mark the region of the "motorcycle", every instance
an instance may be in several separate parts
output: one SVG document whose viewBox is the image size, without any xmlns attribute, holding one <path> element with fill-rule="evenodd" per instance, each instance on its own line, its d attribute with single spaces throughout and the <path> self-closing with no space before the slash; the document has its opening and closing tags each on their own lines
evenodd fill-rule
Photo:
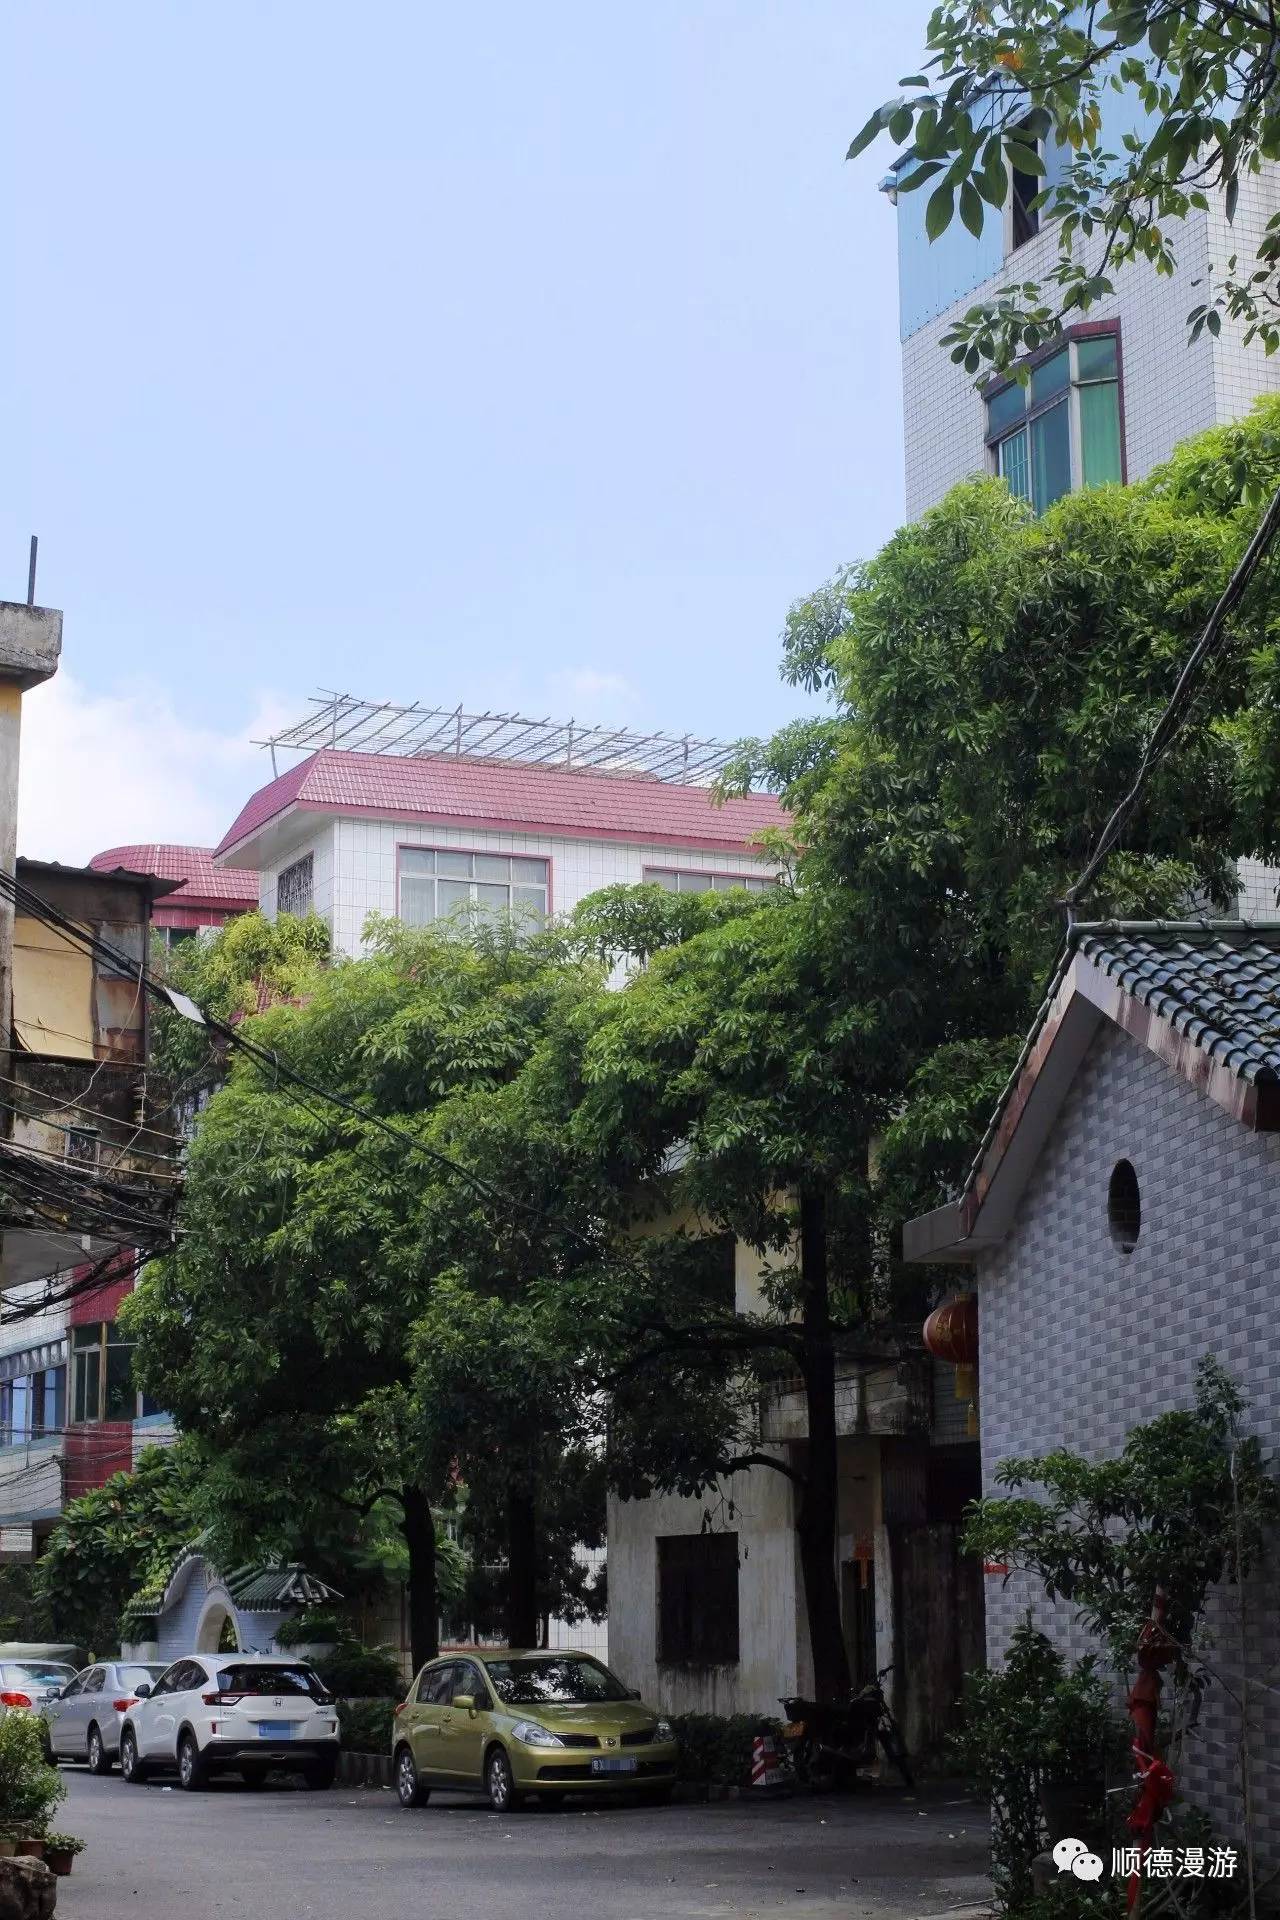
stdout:
<svg viewBox="0 0 1280 1920">
<path fill-rule="evenodd" d="M 845 1703 L 825 1704 L 790 1695 L 780 1700 L 787 1718 L 781 1736 L 798 1783 L 811 1783 L 818 1775 L 829 1774 L 837 1780 L 856 1778 L 857 1770 L 874 1762 L 877 1743 L 909 1789 L 915 1784 L 902 1734 L 886 1698 L 882 1683 L 893 1668 L 885 1667 L 873 1682 L 852 1693 Z"/>
</svg>

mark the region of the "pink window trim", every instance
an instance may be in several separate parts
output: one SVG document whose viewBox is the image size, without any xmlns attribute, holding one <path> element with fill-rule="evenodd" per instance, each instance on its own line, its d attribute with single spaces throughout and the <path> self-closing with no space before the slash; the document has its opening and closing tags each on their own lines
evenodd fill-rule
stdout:
<svg viewBox="0 0 1280 1920">
<path fill-rule="evenodd" d="M 400 908 L 402 872 L 401 856 L 404 851 L 446 853 L 516 859 L 535 859 L 545 861 L 547 868 L 547 903 L 546 914 L 548 923 L 553 916 L 554 884 L 554 857 L 544 852 L 522 852 L 509 849 L 497 849 L 472 846 L 446 846 L 424 842 L 396 842 L 396 917 L 401 919 Z"/>
</svg>

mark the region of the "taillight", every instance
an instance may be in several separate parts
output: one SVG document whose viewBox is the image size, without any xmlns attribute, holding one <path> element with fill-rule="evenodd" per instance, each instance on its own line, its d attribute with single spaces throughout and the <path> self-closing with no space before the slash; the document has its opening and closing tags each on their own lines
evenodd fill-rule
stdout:
<svg viewBox="0 0 1280 1920">
<path fill-rule="evenodd" d="M 33 1704 L 31 1699 L 26 1693 L 15 1691 L 0 1692 L 0 1703 L 9 1708 L 31 1709 Z"/>
<path fill-rule="evenodd" d="M 202 1702 L 207 1705 L 230 1705 L 237 1704 L 244 1696 L 238 1693 L 210 1692 L 202 1695 Z"/>
<path fill-rule="evenodd" d="M 113 1710 L 118 1713 L 124 1713 L 138 1704 L 138 1699 L 134 1696 L 115 1699 L 112 1703 Z"/>
</svg>

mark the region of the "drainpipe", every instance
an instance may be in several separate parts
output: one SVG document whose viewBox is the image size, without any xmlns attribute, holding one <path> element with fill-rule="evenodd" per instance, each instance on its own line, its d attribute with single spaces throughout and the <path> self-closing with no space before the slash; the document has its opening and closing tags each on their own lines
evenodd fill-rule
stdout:
<svg viewBox="0 0 1280 1920">
<path fill-rule="evenodd" d="M 0 602 L 0 869 L 11 876 L 16 870 L 18 788 L 22 693 L 50 678 L 56 672 L 61 649 L 63 613 L 31 604 Z M 0 1060 L 3 1072 L 11 1072 L 8 1057 L 12 1047 L 12 1002 L 14 909 L 12 901 L 0 892 Z"/>
</svg>

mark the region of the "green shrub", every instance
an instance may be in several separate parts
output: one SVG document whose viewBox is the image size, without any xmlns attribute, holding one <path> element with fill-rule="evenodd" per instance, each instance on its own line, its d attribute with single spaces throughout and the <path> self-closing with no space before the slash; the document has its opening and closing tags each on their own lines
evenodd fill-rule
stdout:
<svg viewBox="0 0 1280 1920">
<path fill-rule="evenodd" d="M 329 1690 L 341 1698 L 360 1699 L 384 1698 L 394 1700 L 403 1698 L 405 1682 L 400 1660 L 385 1648 L 369 1648 L 353 1640 L 345 1640 L 335 1647 L 332 1652 L 319 1656 L 314 1663 L 315 1669 Z"/>
<path fill-rule="evenodd" d="M 311 1609 L 285 1619 L 276 1631 L 275 1639 L 278 1646 L 285 1649 L 300 1645 L 349 1643 L 353 1640 L 351 1624 L 336 1612 L 328 1609 Z"/>
<path fill-rule="evenodd" d="M 66 1789 L 57 1770 L 45 1760 L 45 1729 L 37 1715 L 13 1709 L 0 1722 L 0 1825 L 11 1831 L 44 1833 L 54 1807 L 65 1797 Z"/>
<path fill-rule="evenodd" d="M 757 1735 L 780 1734 L 781 1722 L 764 1716 L 738 1715 L 730 1717 L 701 1713 L 668 1716 L 678 1744 L 677 1772 L 680 1780 L 694 1784 L 745 1786 L 750 1782 L 753 1741 Z"/>
<path fill-rule="evenodd" d="M 364 1753 L 390 1754 L 395 1704 L 389 1699 L 372 1699 L 342 1699 L 338 1705 L 339 1727 L 342 1747 L 348 1751 Z"/>
</svg>

